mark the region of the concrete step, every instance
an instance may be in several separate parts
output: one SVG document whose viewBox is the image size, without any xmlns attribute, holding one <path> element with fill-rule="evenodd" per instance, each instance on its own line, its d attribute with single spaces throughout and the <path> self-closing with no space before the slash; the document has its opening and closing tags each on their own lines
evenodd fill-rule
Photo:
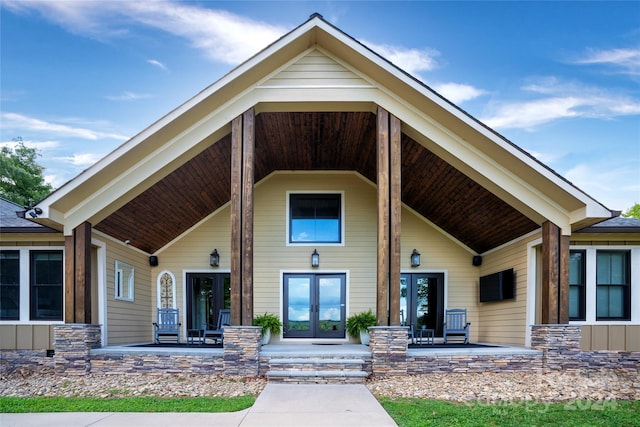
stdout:
<svg viewBox="0 0 640 427">
<path fill-rule="evenodd" d="M 365 362 L 362 358 L 303 357 L 293 357 L 291 358 L 274 358 L 269 360 L 269 369 L 266 373 L 267 381 L 274 382 L 301 383 L 355 383 L 362 384 L 369 374 L 363 370 Z"/>
</svg>

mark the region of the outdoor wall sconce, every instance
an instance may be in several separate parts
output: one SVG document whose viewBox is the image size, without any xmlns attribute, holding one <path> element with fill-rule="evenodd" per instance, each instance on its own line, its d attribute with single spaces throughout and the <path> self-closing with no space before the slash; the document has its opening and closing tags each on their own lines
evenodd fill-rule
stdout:
<svg viewBox="0 0 640 427">
<path fill-rule="evenodd" d="M 420 266 L 420 253 L 415 249 L 413 249 L 413 251 L 411 255 L 411 267 L 416 267 Z"/>
<path fill-rule="evenodd" d="M 315 268 L 319 267 L 319 255 L 316 249 L 314 249 L 314 251 L 311 256 L 311 265 L 314 269 Z"/>
<path fill-rule="evenodd" d="M 214 249 L 212 253 L 211 251 L 210 258 L 210 265 L 213 267 L 218 267 L 219 265 L 220 257 L 218 252 L 217 249 Z"/>
</svg>

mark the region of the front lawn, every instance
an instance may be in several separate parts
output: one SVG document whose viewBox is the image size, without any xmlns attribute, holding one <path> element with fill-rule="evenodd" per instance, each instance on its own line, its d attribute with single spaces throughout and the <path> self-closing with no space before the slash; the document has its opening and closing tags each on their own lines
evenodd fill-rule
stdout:
<svg viewBox="0 0 640 427">
<path fill-rule="evenodd" d="M 476 402 L 468 403 L 458 403 L 410 398 L 379 398 L 380 403 L 400 427 L 447 426 L 540 426 L 544 425 L 563 426 L 640 426 L 640 401 L 611 401 L 555 403 L 536 403 L 528 401 L 518 401 L 491 403 Z"/>
</svg>

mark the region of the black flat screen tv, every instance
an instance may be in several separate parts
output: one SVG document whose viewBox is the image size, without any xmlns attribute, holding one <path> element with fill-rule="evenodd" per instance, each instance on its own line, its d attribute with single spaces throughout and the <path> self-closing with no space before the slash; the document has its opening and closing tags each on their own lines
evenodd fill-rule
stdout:
<svg viewBox="0 0 640 427">
<path fill-rule="evenodd" d="M 480 302 L 487 302 L 507 300 L 515 298 L 515 290 L 514 269 L 509 269 L 503 271 L 480 277 L 479 290 Z"/>
</svg>

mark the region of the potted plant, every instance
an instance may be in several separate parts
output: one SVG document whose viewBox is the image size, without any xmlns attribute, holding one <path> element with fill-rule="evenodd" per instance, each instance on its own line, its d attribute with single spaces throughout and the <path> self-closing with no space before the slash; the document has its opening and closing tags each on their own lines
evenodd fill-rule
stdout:
<svg viewBox="0 0 640 427">
<path fill-rule="evenodd" d="M 262 344 L 264 345 L 268 343 L 272 334 L 279 334 L 283 326 L 283 325 L 278 316 L 274 314 L 264 313 L 264 314 L 256 316 L 253 321 L 253 326 L 262 326 L 261 338 L 262 336 Z"/>
<path fill-rule="evenodd" d="M 371 309 L 367 311 L 354 314 L 347 318 L 346 325 L 347 332 L 352 336 L 355 337 L 359 335 L 361 343 L 365 345 L 369 345 L 369 336 L 368 327 L 376 325 L 376 318 Z"/>
</svg>

